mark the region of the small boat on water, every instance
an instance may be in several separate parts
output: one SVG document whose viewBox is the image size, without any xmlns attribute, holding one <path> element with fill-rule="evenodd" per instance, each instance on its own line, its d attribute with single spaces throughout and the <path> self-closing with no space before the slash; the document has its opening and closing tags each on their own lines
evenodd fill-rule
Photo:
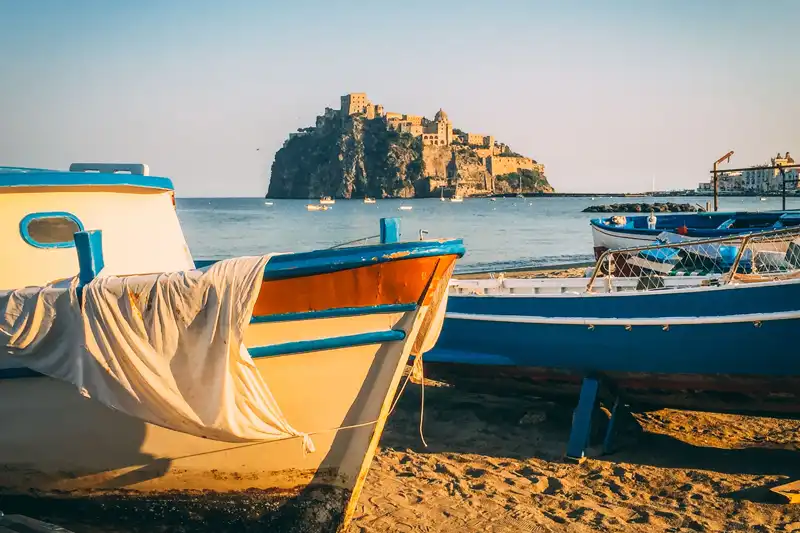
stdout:
<svg viewBox="0 0 800 533">
<path fill-rule="evenodd" d="M 800 343 L 800 227 L 726 238 L 680 242 L 605 252 L 587 278 L 547 279 L 452 279 L 444 325 L 437 345 L 423 357 L 427 375 L 443 379 L 509 387 L 522 384 L 547 388 L 556 384 L 577 383 L 590 375 L 608 380 L 626 401 L 675 407 L 740 409 L 762 412 L 800 412 L 800 359 L 791 356 L 791 347 Z M 642 265 L 639 277 L 619 277 L 602 273 L 602 265 L 672 253 L 676 250 L 699 257 L 727 257 L 728 271 L 676 277 Z"/>
<path fill-rule="evenodd" d="M 268 206 L 273 206 L 273 202 L 270 202 L 268 201 L 263 203 L 265 204 L 263 205 Z"/>
<path fill-rule="evenodd" d="M 322 198 L 321 196 L 319 203 L 322 205 L 331 205 L 335 204 L 335 199 L 329 196 L 323 196 Z"/>
<path fill-rule="evenodd" d="M 181 527 L 193 529 L 207 518 L 224 514 L 226 522 L 252 530 L 254 521 L 270 530 L 324 532 L 346 530 L 410 354 L 420 353 L 432 347 L 441 326 L 447 285 L 455 262 L 465 252 L 461 240 L 399 242 L 399 219 L 382 219 L 381 244 L 220 260 L 195 260 L 190 253 L 177 216 L 171 179 L 151 176 L 146 165 L 73 164 L 68 172 L 0 167 L 0 232 L 3 252 L 0 267 L 0 455 L 3 464 L 0 494 L 6 512 L 14 512 L 14 502 L 32 498 L 55 520 L 93 515 L 92 528 L 105 529 L 123 508 L 141 524 L 162 520 L 163 504 L 181 514 L 181 502 L 202 498 L 202 505 L 187 507 Z M 254 498 L 263 509 L 253 514 Z"/>
<path fill-rule="evenodd" d="M 449 201 L 455 203 L 461 203 L 463 202 L 463 198 L 461 195 L 457 195 L 450 198 Z"/>
<path fill-rule="evenodd" d="M 400 210 L 405 211 L 409 211 L 413 209 L 413 206 L 409 205 L 402 205 L 397 208 Z"/>
<path fill-rule="evenodd" d="M 800 211 L 796 210 L 781 211 L 739 212 L 713 212 L 623 216 L 619 215 L 590 220 L 594 247 L 595 259 L 607 250 L 614 250 L 652 244 L 664 232 L 680 235 L 687 239 L 705 239 L 732 236 L 784 228 L 800 226 Z"/>
<path fill-rule="evenodd" d="M 366 204 L 375 204 L 376 202 L 375 198 L 367 197 L 366 196 L 363 200 L 363 203 Z"/>
<path fill-rule="evenodd" d="M 318 204 L 308 204 L 305 208 L 309 211 L 326 211 L 332 208 L 329 207 L 331 206 L 326 205 Z"/>
<path fill-rule="evenodd" d="M 493 197 L 489 199 L 490 202 L 494 202 L 498 200 L 497 199 Z"/>
</svg>

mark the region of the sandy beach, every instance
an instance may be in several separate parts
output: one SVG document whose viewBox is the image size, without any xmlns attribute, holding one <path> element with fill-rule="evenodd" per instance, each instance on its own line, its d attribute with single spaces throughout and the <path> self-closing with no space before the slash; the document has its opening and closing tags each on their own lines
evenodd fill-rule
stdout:
<svg viewBox="0 0 800 533">
<path fill-rule="evenodd" d="M 637 532 L 642 531 L 699 532 L 757 531 L 764 532 L 800 531 L 800 505 L 787 504 L 768 488 L 800 478 L 800 421 L 666 409 L 638 413 L 621 428 L 616 452 L 574 464 L 563 459 L 574 404 L 565 400 L 553 401 L 516 395 L 498 396 L 459 389 L 426 379 L 424 390 L 424 446 L 419 435 L 421 387 L 412 380 L 391 416 L 359 502 L 358 513 L 349 530 L 353 533 L 416 532 Z"/>
</svg>

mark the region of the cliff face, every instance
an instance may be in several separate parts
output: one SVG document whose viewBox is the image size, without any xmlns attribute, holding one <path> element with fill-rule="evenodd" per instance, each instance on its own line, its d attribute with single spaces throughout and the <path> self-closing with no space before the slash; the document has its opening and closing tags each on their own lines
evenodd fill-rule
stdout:
<svg viewBox="0 0 800 533">
<path fill-rule="evenodd" d="M 318 198 L 322 196 L 341 198 L 377 197 L 452 196 L 457 187 L 458 194 L 468 196 L 519 191 L 520 177 L 523 192 L 551 192 L 552 188 L 545 177 L 537 171 L 523 170 L 502 175 L 491 175 L 486 157 L 479 155 L 480 151 L 461 142 L 446 146 L 423 146 L 421 137 L 399 132 L 389 127 L 384 117 L 367 118 L 362 115 L 326 114 L 318 118 L 316 128 L 303 128 L 289 138 L 275 155 L 267 197 L 272 198 Z"/>
<path fill-rule="evenodd" d="M 383 118 L 368 119 L 358 116 L 350 116 L 342 119 L 338 117 L 328 120 L 310 132 L 289 139 L 276 154 L 273 164 L 267 198 L 316 198 L 327 195 L 341 198 L 364 197 L 410 197 L 414 195 L 414 182 L 422 177 L 421 139 L 405 134 L 401 134 L 387 128 Z"/>
</svg>

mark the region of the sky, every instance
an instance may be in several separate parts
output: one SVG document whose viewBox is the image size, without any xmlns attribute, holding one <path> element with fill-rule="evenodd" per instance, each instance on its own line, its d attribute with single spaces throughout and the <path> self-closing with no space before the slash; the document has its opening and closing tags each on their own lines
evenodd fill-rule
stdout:
<svg viewBox="0 0 800 533">
<path fill-rule="evenodd" d="M 171 177 L 180 197 L 264 196 L 273 157 L 291 131 L 311 125 L 326 106 L 338 108 L 340 94 L 364 92 L 388 111 L 432 116 L 441 106 L 458 129 L 489 135 L 545 165 L 547 178 L 559 192 L 630 192 L 656 189 L 693 188 L 707 177 L 714 160 L 733 149 L 732 168 L 763 163 L 780 151 L 800 152 L 800 2 L 792 0 L 761 2 L 733 0 L 538 0 L 454 1 L 217 0 L 0 0 L 0 165 L 65 168 L 72 162 L 138 162 L 150 165 L 151 174 Z"/>
</svg>

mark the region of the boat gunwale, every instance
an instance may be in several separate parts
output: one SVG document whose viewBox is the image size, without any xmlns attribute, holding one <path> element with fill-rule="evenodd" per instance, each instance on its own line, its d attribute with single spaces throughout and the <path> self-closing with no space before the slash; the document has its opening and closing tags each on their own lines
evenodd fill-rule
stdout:
<svg viewBox="0 0 800 533">
<path fill-rule="evenodd" d="M 170 191 L 174 191 L 174 186 L 170 178 L 126 173 L 115 173 L 64 171 L 26 168 L 18 167 L 0 167 L 0 191 L 7 188 L 66 187 L 106 187 L 110 186 L 133 187 Z"/>
<path fill-rule="evenodd" d="M 406 241 L 397 243 L 368 245 L 275 255 L 267 263 L 263 277 L 264 281 L 301 277 L 323 274 L 395 261 L 437 256 L 453 255 L 463 257 L 465 250 L 462 239 L 447 240 Z M 199 259 L 195 261 L 196 268 L 204 268 L 222 260 L 205 260 Z"/>
</svg>

